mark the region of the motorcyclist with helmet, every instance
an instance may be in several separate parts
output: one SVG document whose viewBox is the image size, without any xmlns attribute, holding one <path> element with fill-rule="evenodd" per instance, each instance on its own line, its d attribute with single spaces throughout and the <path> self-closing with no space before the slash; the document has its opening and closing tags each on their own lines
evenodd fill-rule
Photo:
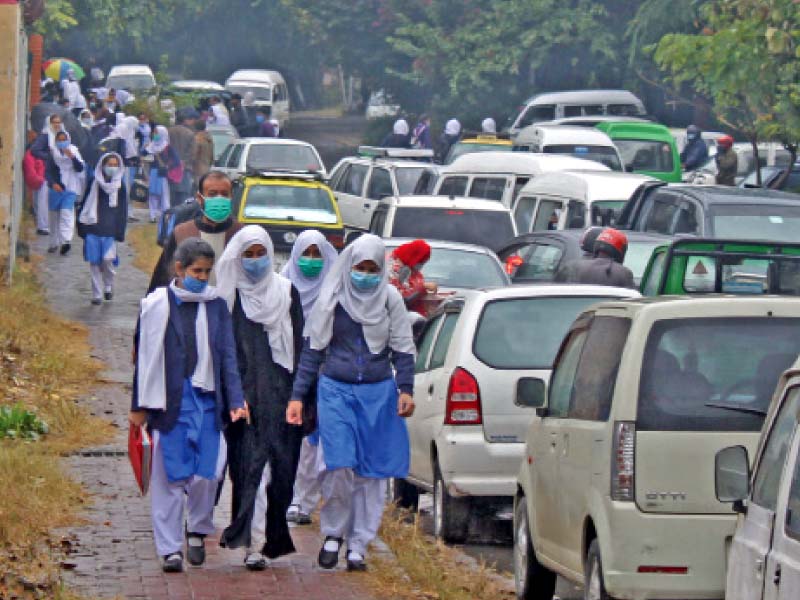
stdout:
<svg viewBox="0 0 800 600">
<path fill-rule="evenodd" d="M 554 281 L 562 282 L 603 285 L 636 289 L 632 272 L 622 264 L 627 250 L 627 237 L 620 231 L 613 228 L 588 228 L 582 239 L 582 247 L 585 252 L 584 240 L 596 234 L 592 229 L 601 229 L 592 246 L 592 254 L 571 262 L 557 272 Z"/>
<path fill-rule="evenodd" d="M 702 138 L 702 132 L 698 126 L 693 124 L 687 127 L 686 133 L 687 143 L 680 155 L 680 159 L 683 170 L 688 172 L 697 170 L 705 164 L 708 159 L 708 148 L 705 142 Z"/>
</svg>

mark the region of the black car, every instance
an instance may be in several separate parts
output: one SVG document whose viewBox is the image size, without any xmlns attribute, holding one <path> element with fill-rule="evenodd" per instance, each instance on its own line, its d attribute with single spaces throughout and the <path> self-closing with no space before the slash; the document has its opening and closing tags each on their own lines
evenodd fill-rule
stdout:
<svg viewBox="0 0 800 600">
<path fill-rule="evenodd" d="M 551 282 L 560 267 L 570 261 L 581 258 L 583 252 L 580 247 L 580 239 L 584 230 L 541 231 L 520 235 L 496 253 L 503 263 L 513 283 Z M 625 231 L 629 247 L 623 264 L 633 272 L 635 283 L 639 284 L 654 248 L 671 241 L 671 237 L 662 235 Z"/>
<path fill-rule="evenodd" d="M 770 166 L 761 168 L 762 186 L 758 186 L 757 181 L 757 175 L 755 171 L 751 172 L 739 185 L 740 188 L 757 189 L 760 187 L 795 193 L 800 193 L 800 162 L 795 162 L 789 175 L 778 188 L 778 181 L 786 170 L 787 166 Z"/>
<path fill-rule="evenodd" d="M 761 189 L 744 189 L 723 186 L 667 185 L 656 182 L 642 185 L 634 194 L 624 208 L 616 224 L 619 229 L 671 235 L 693 235 L 705 238 L 784 241 L 789 242 L 797 240 L 800 229 L 800 195 Z"/>
</svg>

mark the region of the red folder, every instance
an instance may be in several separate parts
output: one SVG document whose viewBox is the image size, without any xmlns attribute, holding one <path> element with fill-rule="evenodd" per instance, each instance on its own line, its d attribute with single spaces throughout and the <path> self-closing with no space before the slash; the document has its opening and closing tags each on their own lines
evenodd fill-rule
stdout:
<svg viewBox="0 0 800 600">
<path fill-rule="evenodd" d="M 138 486 L 143 496 L 146 495 L 149 487 L 152 462 L 152 441 L 150 435 L 148 434 L 145 426 L 138 426 L 131 424 L 129 431 L 128 451 L 130 460 Z"/>
</svg>

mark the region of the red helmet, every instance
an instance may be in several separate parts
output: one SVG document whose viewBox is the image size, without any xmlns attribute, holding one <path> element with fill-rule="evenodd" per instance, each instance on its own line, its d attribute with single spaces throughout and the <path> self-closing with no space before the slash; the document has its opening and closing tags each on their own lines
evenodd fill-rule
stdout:
<svg viewBox="0 0 800 600">
<path fill-rule="evenodd" d="M 734 141 L 732 137 L 728 135 L 724 135 L 719 137 L 716 142 L 718 146 L 726 149 L 730 149 L 733 145 Z"/>
<path fill-rule="evenodd" d="M 617 262 L 622 263 L 627 251 L 628 243 L 625 234 L 618 230 L 613 228 L 606 228 L 600 234 L 595 242 L 594 249 L 595 256 L 600 252 L 608 254 Z"/>
</svg>

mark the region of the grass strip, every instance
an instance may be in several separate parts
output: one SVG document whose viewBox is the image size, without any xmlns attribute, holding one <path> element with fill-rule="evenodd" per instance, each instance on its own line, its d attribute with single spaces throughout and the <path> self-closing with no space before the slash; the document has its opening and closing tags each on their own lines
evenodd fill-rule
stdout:
<svg viewBox="0 0 800 600">
<path fill-rule="evenodd" d="M 133 265 L 148 275 L 152 273 L 157 262 L 161 255 L 162 249 L 157 243 L 157 229 L 156 224 L 147 223 L 143 223 L 129 227 L 126 236 L 126 242 L 133 248 L 134 252 Z"/>
</svg>

